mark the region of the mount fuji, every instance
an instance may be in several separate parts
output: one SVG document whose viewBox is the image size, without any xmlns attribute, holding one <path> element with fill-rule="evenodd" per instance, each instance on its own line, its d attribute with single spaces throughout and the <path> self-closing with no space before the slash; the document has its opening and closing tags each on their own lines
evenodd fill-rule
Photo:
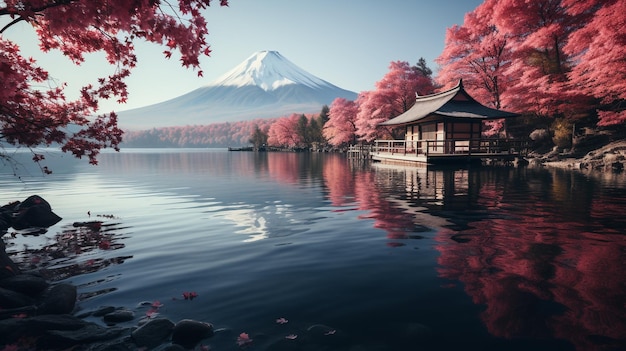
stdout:
<svg viewBox="0 0 626 351">
<path fill-rule="evenodd" d="M 261 51 L 255 53 L 231 70 L 207 85 L 175 98 L 159 103 L 118 113 L 120 126 L 125 129 L 145 129 L 174 126 L 197 125 L 250 120 L 258 118 L 269 118 L 280 117 L 295 113 L 318 113 L 324 105 L 330 105 L 334 99 L 340 97 L 353 100 L 357 97 L 356 93 L 338 87 L 309 73 L 292 63 L 276 51 Z"/>
</svg>

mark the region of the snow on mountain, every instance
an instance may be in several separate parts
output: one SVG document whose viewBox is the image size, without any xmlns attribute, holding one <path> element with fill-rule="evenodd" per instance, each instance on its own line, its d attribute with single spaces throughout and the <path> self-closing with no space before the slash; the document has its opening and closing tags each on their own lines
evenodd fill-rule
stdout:
<svg viewBox="0 0 626 351">
<path fill-rule="evenodd" d="M 294 84 L 304 85 L 313 88 L 317 88 L 327 86 L 331 86 L 331 84 L 310 74 L 283 57 L 278 51 L 261 51 L 252 55 L 243 62 L 208 85 L 211 86 L 230 86 L 241 87 L 250 85 L 257 86 L 266 91 L 271 91 L 284 86 Z"/>
<path fill-rule="evenodd" d="M 119 112 L 119 125 L 126 129 L 148 129 L 156 127 L 209 124 L 213 123 L 241 121 L 250 119 L 279 117 L 295 113 L 318 113 L 324 105 L 330 105 L 335 98 L 340 97 L 353 100 L 357 97 L 356 93 L 340 88 L 305 71 L 288 60 L 276 51 L 261 51 L 254 54 L 231 70 L 207 85 L 180 96 L 164 102 L 136 109 Z"/>
</svg>

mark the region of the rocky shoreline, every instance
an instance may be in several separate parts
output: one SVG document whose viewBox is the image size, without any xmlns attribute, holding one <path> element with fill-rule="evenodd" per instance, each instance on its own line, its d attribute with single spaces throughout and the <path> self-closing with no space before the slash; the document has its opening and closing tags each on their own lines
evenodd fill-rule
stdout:
<svg viewBox="0 0 626 351">
<path fill-rule="evenodd" d="M 581 156 L 574 153 L 561 153 L 554 151 L 544 154 L 533 154 L 529 155 L 528 159 L 530 166 L 543 166 L 557 168 L 576 170 L 586 172 L 605 172 L 620 173 L 624 171 L 626 164 L 626 140 L 622 140 L 609 143 L 596 149 L 592 150 Z"/>
<path fill-rule="evenodd" d="M 143 350 L 175 351 L 192 350 L 205 351 L 216 345 L 222 349 L 244 349 L 252 346 L 269 351 L 310 350 L 376 350 L 369 345 L 360 344 L 343 331 L 321 324 L 313 324 L 305 328 L 294 329 L 284 317 L 276 320 L 276 332 L 267 334 L 260 332 L 251 334 L 234 332 L 227 328 L 214 328 L 212 323 L 184 318 L 176 322 L 162 316 L 158 311 L 163 305 L 159 302 L 142 302 L 134 307 L 103 306 L 91 311 L 81 310 L 77 302 L 77 287 L 67 283 L 50 283 L 36 271 L 22 272 L 6 253 L 4 240 L 0 240 L 0 334 L 0 351 L 61 350 L 86 351 L 120 351 Z M 421 324 L 406 324 L 385 332 L 390 335 L 411 344 L 428 342 L 432 335 L 430 328 Z M 193 293 L 183 293 L 182 298 L 192 300 L 198 296 Z"/>
<path fill-rule="evenodd" d="M 7 253 L 3 238 L 0 242 L 0 350 L 60 350 L 64 349 L 83 350 L 130 350 L 147 349 L 178 350 L 193 349 L 203 340 L 214 335 L 213 325 L 206 322 L 185 319 L 175 323 L 165 318 L 156 318 L 159 313 L 153 313 L 138 321 L 137 325 L 130 327 L 121 327 L 117 325 L 131 323 L 137 318 L 134 311 L 128 309 L 109 306 L 103 307 L 95 311 L 80 311 L 77 305 L 77 287 L 66 283 L 51 284 L 37 271 L 25 271 L 16 264 Z M 17 201 L 0 207 L 0 233 L 3 237 L 9 228 L 20 229 L 35 227 L 46 228 L 60 221 L 62 218 L 53 213 L 49 203 L 37 195 L 33 195 L 21 202 Z M 100 227 L 99 221 L 98 222 L 74 223 L 74 227 L 87 227 L 97 231 Z M 102 324 L 87 321 L 86 318 L 100 318 Z M 147 303 L 153 310 L 159 308 L 153 304 Z"/>
</svg>

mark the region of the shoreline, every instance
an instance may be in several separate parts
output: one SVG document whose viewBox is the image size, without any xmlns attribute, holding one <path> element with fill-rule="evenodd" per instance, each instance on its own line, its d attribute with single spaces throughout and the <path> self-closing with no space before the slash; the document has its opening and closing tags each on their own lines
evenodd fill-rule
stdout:
<svg viewBox="0 0 626 351">
<path fill-rule="evenodd" d="M 531 165 L 538 165 L 553 168 L 575 170 L 587 173 L 604 173 L 609 172 L 617 174 L 622 173 L 626 167 L 626 140 L 620 140 L 611 142 L 596 149 L 592 150 L 581 156 L 578 156 L 574 153 L 567 153 L 563 154 L 554 152 L 555 151 L 542 155 L 536 155 L 528 156 L 527 159 Z"/>
</svg>

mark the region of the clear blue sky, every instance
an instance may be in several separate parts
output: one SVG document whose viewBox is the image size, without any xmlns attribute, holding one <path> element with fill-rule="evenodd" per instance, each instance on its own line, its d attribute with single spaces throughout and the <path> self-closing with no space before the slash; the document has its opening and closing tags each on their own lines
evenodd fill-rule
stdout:
<svg viewBox="0 0 626 351">
<path fill-rule="evenodd" d="M 463 22 L 464 15 L 478 6 L 482 0 L 441 0 L 429 1 L 395 0 L 322 0 L 306 1 L 284 0 L 230 0 L 230 7 L 219 7 L 219 0 L 214 0 L 206 15 L 209 27 L 208 41 L 213 51 L 210 57 L 204 57 L 201 62 L 205 77 L 198 78 L 196 72 L 182 68 L 176 56 L 167 61 L 162 54 L 163 48 L 153 44 L 137 44 L 137 51 L 139 63 L 128 81 L 130 96 L 127 104 L 119 105 L 112 101 L 102 101 L 101 112 L 118 111 L 145 106 L 179 96 L 207 84 L 257 51 L 274 50 L 310 73 L 342 88 L 358 92 L 374 89 L 375 83 L 387 73 L 390 62 L 400 60 L 415 64 L 420 57 L 424 57 L 433 71 L 438 71 L 434 60 L 443 50 L 446 28 Z M 103 55 L 90 55 L 85 64 L 77 68 L 58 54 L 43 55 L 38 51 L 32 32 L 25 23 L 5 31 L 5 37 L 19 43 L 26 55 L 34 56 L 59 82 L 68 82 L 67 96 L 73 97 L 80 86 L 97 77 L 110 74 L 114 69 L 105 62 Z"/>
</svg>

